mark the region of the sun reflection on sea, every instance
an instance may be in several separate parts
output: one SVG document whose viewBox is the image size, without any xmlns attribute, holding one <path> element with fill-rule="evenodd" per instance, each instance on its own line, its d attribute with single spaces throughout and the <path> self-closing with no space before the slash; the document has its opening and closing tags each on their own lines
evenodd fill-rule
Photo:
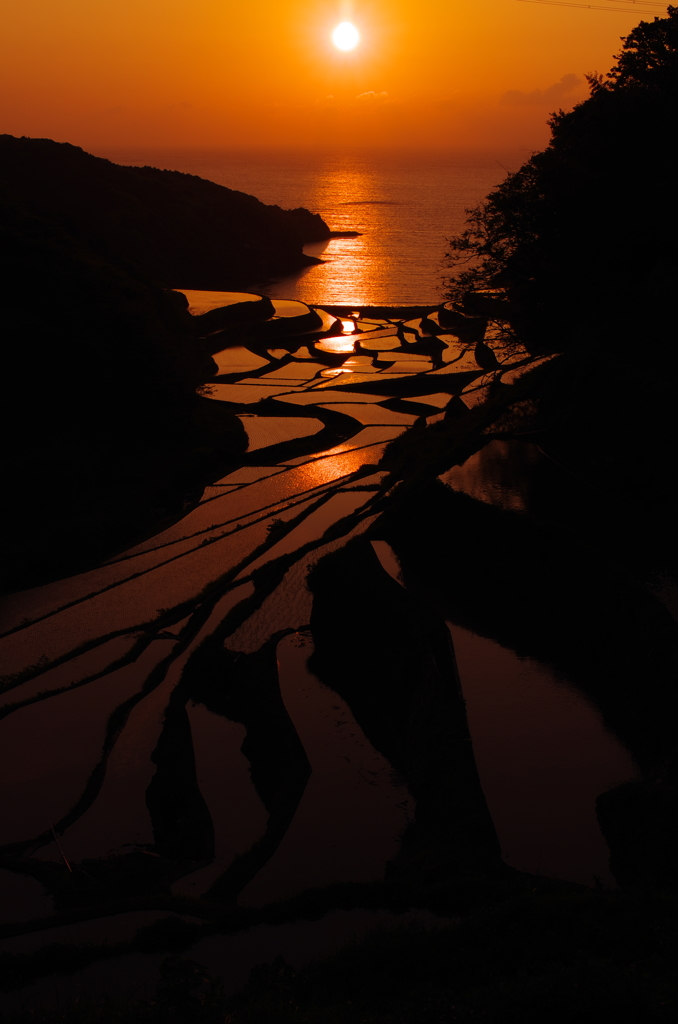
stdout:
<svg viewBox="0 0 678 1024">
<path fill-rule="evenodd" d="M 390 222 L 393 218 L 392 204 L 385 201 L 378 177 L 367 164 L 346 158 L 346 162 L 338 165 L 336 160 L 328 161 L 319 171 L 307 203 L 309 208 L 321 213 L 334 231 L 359 231 L 359 236 L 333 238 L 327 243 L 322 243 L 322 254 L 317 245 L 305 247 L 308 253 L 321 256 L 324 263 L 310 268 L 299 277 L 278 282 L 268 294 L 289 294 L 292 280 L 296 283 L 295 294 L 303 294 L 313 302 L 314 292 L 323 293 L 323 302 L 355 303 L 356 307 L 373 301 L 380 290 L 378 280 L 384 273 L 383 261 L 375 260 L 374 239 L 380 238 L 385 241 L 391 230 Z M 353 333 L 356 327 L 352 321 L 343 320 L 344 333 Z M 331 264 L 331 294 L 328 294 L 328 272 Z"/>
<path fill-rule="evenodd" d="M 466 228 L 466 210 L 476 205 L 505 178 L 508 164 L 514 170 L 525 160 L 521 149 L 488 154 L 425 150 L 414 147 L 373 150 L 369 118 L 357 135 L 338 117 L 332 130 L 338 146 L 330 150 L 302 151 L 278 149 L 274 160 L 270 150 L 141 150 L 134 154 L 133 164 L 161 166 L 196 175 L 288 210 L 304 207 L 320 215 L 333 231 L 359 231 L 362 236 L 321 240 L 304 246 L 305 252 L 322 261 L 297 273 L 271 282 L 251 281 L 251 289 L 277 298 L 297 299 L 317 305 L 384 305 L 437 304 L 444 293 L 448 270 L 443 262 L 450 238 Z M 130 163 L 130 152 L 120 155 L 120 163 Z M 395 106 L 381 111 L 395 115 Z"/>
</svg>

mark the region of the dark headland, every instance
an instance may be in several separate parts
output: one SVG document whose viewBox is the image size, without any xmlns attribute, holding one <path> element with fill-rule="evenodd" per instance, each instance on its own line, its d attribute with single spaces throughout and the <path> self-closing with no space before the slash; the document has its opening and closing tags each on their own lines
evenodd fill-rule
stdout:
<svg viewBox="0 0 678 1024">
<path fill-rule="evenodd" d="M 126 262 L 147 279 L 166 288 L 235 289 L 278 276 L 290 275 L 319 261 L 303 252 L 303 245 L 330 238 L 332 233 L 320 216 L 302 208 L 287 210 L 264 204 L 254 197 L 189 174 L 150 167 L 122 166 L 87 153 L 78 147 L 45 139 L 18 138 L 0 135 L 0 188 L 35 213 L 50 219 L 88 247 L 112 260 Z"/>
<path fill-rule="evenodd" d="M 182 301 L 172 288 L 235 289 L 278 275 L 288 275 L 319 261 L 303 252 L 305 243 L 331 237 L 322 217 L 305 209 L 285 210 L 195 176 L 148 167 L 122 167 L 69 144 L 4 135 L 0 137 L 0 248 L 6 300 L 2 314 L 2 382 L 0 424 L 5 444 L 4 486 L 11 499 L 3 506 L 0 551 L 1 589 L 21 587 L 84 564 L 182 511 L 209 477 L 247 446 L 241 423 L 223 408 L 196 395 L 196 388 L 216 370 Z"/>
</svg>

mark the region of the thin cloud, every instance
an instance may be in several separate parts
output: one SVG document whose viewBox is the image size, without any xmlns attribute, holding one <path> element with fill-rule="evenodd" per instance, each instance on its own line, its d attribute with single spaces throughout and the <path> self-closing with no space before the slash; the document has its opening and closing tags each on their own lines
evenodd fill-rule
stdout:
<svg viewBox="0 0 678 1024">
<path fill-rule="evenodd" d="M 500 103 L 517 106 L 553 104 L 562 100 L 583 86 L 584 82 L 580 77 L 574 74 L 566 74 L 557 82 L 543 90 L 538 89 L 530 92 L 526 92 L 518 90 L 509 90 L 500 97 Z"/>
<path fill-rule="evenodd" d="M 388 101 L 389 97 L 388 92 L 384 91 L 378 93 L 372 90 L 360 94 L 356 97 L 356 101 L 361 103 L 374 104 L 378 103 L 382 104 Z"/>
</svg>

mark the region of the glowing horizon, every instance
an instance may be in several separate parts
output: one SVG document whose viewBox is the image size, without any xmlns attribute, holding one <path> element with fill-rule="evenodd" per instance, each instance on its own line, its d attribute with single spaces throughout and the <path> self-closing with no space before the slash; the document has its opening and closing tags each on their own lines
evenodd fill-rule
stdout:
<svg viewBox="0 0 678 1024">
<path fill-rule="evenodd" d="M 117 147 L 321 147 L 348 140 L 379 148 L 483 149 L 507 147 L 541 148 L 548 137 L 547 114 L 586 98 L 586 72 L 607 71 L 620 47 L 619 39 L 650 13 L 601 11 L 499 0 L 421 0 L 339 0 L 291 0 L 285 5 L 264 0 L 258 5 L 225 5 L 219 0 L 195 0 L 190 9 L 179 0 L 74 0 L 60 6 L 49 0 L 26 0 L 6 8 L 0 45 L 0 130 L 17 136 L 48 137 L 94 149 Z M 356 35 L 345 34 L 345 44 L 359 45 L 360 60 L 346 59 L 352 51 L 332 38 L 343 24 L 352 24 Z"/>
</svg>

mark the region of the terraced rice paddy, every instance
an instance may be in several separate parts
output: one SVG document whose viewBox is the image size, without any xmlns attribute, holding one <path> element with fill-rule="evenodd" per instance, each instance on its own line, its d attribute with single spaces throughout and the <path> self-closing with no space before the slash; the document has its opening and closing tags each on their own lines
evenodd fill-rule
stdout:
<svg viewBox="0 0 678 1024">
<path fill-rule="evenodd" d="M 496 379 L 520 376 L 526 354 L 498 350 L 499 368 L 488 372 L 475 362 L 473 346 L 444 328 L 435 309 L 311 309 L 301 303 L 276 301 L 274 318 L 212 330 L 204 336 L 218 369 L 206 392 L 240 417 L 250 442 L 239 466 L 212 484 L 180 521 L 93 569 L 13 596 L 2 605 L 0 649 L 6 675 L 0 709 L 2 881 L 11 889 L 15 872 L 27 886 L 25 904 L 48 925 L 50 913 L 96 919 L 104 907 L 123 902 L 129 911 L 182 910 L 185 895 L 240 908 L 262 907 L 314 887 L 381 880 L 417 810 L 412 786 L 394 766 L 346 699 L 321 682 L 306 664 L 313 647 L 314 596 L 306 581 L 322 558 L 367 534 L 394 480 L 381 460 L 389 444 L 405 432 L 450 416 L 460 401 L 470 408 Z M 454 633 L 469 668 L 461 674 L 474 728 L 483 736 L 482 680 L 472 683 L 480 638 Z M 389 549 L 376 543 L 364 572 L 398 609 L 397 563 Z M 504 822 L 507 794 L 492 781 L 505 770 L 479 738 L 479 771 L 495 823 Z M 613 740 L 590 787 L 610 785 L 634 772 L 627 753 Z M 219 309 L 227 302 L 255 304 L 257 296 L 186 292 L 195 316 Z M 583 879 L 606 870 L 604 845 L 598 832 L 575 869 Z M 607 735 L 592 709 L 570 697 L 575 734 Z M 488 494 L 472 468 L 455 470 L 462 488 L 501 504 L 500 489 Z M 530 845 L 505 853 L 509 863 L 531 871 L 539 866 Z M 368 610 L 354 615 L 349 633 L 366 638 L 376 628 Z M 528 691 L 538 673 L 546 690 L 557 685 L 542 668 L 520 665 Z"/>
</svg>

